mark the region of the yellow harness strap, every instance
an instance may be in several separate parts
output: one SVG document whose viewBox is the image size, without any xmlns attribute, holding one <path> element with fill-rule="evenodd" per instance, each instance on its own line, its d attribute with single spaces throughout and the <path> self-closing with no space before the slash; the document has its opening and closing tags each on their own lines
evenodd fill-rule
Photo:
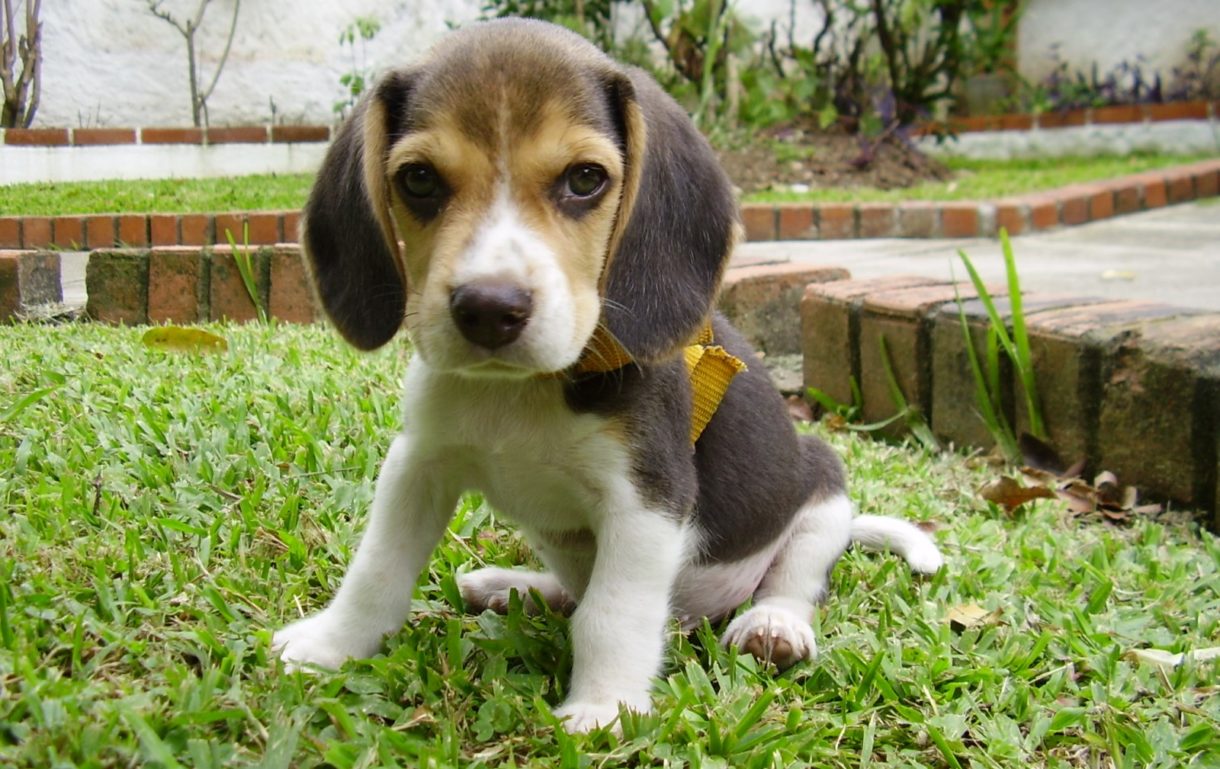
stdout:
<svg viewBox="0 0 1220 769">
<path fill-rule="evenodd" d="M 721 403 L 733 378 L 747 368 L 743 361 L 727 352 L 722 346 L 715 345 L 710 322 L 704 326 L 695 342 L 684 348 L 684 358 L 692 390 L 692 410 L 689 442 L 694 445 Z M 630 355 L 613 336 L 599 328 L 593 336 L 580 360 L 571 370 L 575 373 L 604 373 L 621 368 L 634 361 Z"/>
</svg>

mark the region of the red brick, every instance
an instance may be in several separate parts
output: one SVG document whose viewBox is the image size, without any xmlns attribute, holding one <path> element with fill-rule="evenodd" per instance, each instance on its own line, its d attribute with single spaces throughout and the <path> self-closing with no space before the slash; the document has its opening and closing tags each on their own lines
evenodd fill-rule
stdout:
<svg viewBox="0 0 1220 769">
<path fill-rule="evenodd" d="M 938 234 L 938 210 L 935 204 L 925 201 L 904 201 L 898 205 L 898 236 L 906 238 L 932 238 Z"/>
<path fill-rule="evenodd" d="M 1181 171 L 1177 169 L 1171 169 L 1166 172 L 1165 178 L 1167 189 L 1168 203 L 1175 204 L 1189 201 L 1195 198 L 1193 174 L 1189 171 Z"/>
<path fill-rule="evenodd" d="M 118 216 L 118 241 L 123 245 L 129 247 L 141 247 L 149 245 L 149 217 L 141 214 L 126 214 Z"/>
<path fill-rule="evenodd" d="M 943 237 L 948 238 L 977 237 L 979 233 L 979 220 L 978 203 L 946 203 L 940 205 L 942 232 Z"/>
<path fill-rule="evenodd" d="M 300 218 L 300 211 L 287 211 L 282 214 L 282 225 L 281 229 L 283 236 L 285 242 L 295 243 L 299 241 Z"/>
<path fill-rule="evenodd" d="M 101 322 L 132 325 L 148 323 L 147 305 L 149 260 L 147 251 L 135 250 L 102 250 L 91 253 L 86 269 L 87 316 Z"/>
<path fill-rule="evenodd" d="M 180 243 L 184 245 L 209 245 L 213 242 L 213 222 L 211 216 L 204 214 L 184 214 L 179 217 Z"/>
<path fill-rule="evenodd" d="M 1122 179 L 1115 182 L 1114 211 L 1119 215 L 1137 212 L 1141 209 L 1140 185 L 1127 179 Z"/>
<path fill-rule="evenodd" d="M 209 127 L 206 131 L 206 140 L 208 144 L 241 143 L 266 143 L 268 139 L 268 129 L 264 126 L 239 126 L 235 127 Z"/>
<path fill-rule="evenodd" d="M 0 320 L 10 319 L 25 309 L 44 304 L 62 302 L 62 297 L 59 254 L 51 251 L 1 250 L 0 255 Z"/>
<path fill-rule="evenodd" d="M 0 251 L 0 321 L 7 321 L 19 315 L 22 309 L 20 291 L 20 275 L 19 252 Z"/>
<path fill-rule="evenodd" d="M 754 242 L 775 240 L 776 234 L 776 210 L 771 204 L 748 204 L 742 207 L 741 213 L 747 241 Z"/>
<path fill-rule="evenodd" d="M 319 315 L 314 292 L 304 265 L 299 247 L 295 246 L 279 246 L 271 252 L 269 300 L 268 307 L 271 316 L 283 321 L 299 323 L 309 323 L 314 321 Z"/>
<path fill-rule="evenodd" d="M 151 244 L 155 246 L 167 246 L 178 245 L 180 241 L 178 230 L 179 216 L 171 214 L 151 214 L 149 218 L 149 227 Z"/>
<path fill-rule="evenodd" d="M 136 142 L 136 133 L 134 128 L 77 128 L 72 131 L 72 143 L 77 146 L 113 145 L 132 144 Z"/>
<path fill-rule="evenodd" d="M 158 323 L 167 322 L 183 324 L 207 320 L 207 261 L 200 247 L 176 246 L 155 249 L 149 254 L 148 275 L 148 315 L 150 322 Z"/>
<path fill-rule="evenodd" d="M 1143 111 L 1139 105 L 1117 105 L 1097 108 L 1092 109 L 1092 122 L 1098 124 L 1135 123 L 1143 121 Z"/>
<path fill-rule="evenodd" d="M 822 390 L 831 397 L 843 403 L 851 403 L 853 399 L 851 383 L 859 372 L 853 370 L 854 346 L 857 340 L 853 338 L 853 319 L 863 298 L 875 292 L 937 283 L 932 279 L 910 276 L 889 276 L 881 278 L 842 281 L 808 285 L 805 289 L 800 306 L 804 383 Z"/>
<path fill-rule="evenodd" d="M 87 216 L 84 221 L 85 243 L 89 249 L 106 248 L 113 248 L 116 244 L 116 222 L 114 216 L 99 215 Z"/>
<path fill-rule="evenodd" d="M 22 217 L 5 217 L 0 217 L 0 249 L 20 249 L 22 246 L 21 229 Z"/>
<path fill-rule="evenodd" d="M 811 204 L 790 203 L 777 205 L 778 219 L 778 240 L 807 240 L 815 238 L 817 233 L 814 218 L 814 210 Z"/>
<path fill-rule="evenodd" d="M 1095 221 L 1112 217 L 1115 210 L 1115 195 L 1113 189 L 1105 185 L 1098 185 L 1098 189 L 1089 197 L 1089 221 Z"/>
<path fill-rule="evenodd" d="M 9 128 L 4 133 L 4 144 L 18 146 L 65 146 L 69 144 L 69 133 L 67 128 L 39 128 L 35 129 L 17 128 Z"/>
<path fill-rule="evenodd" d="M 48 217 L 32 216 L 22 218 L 22 246 L 27 249 L 48 247 L 53 244 L 53 235 L 52 220 Z"/>
<path fill-rule="evenodd" d="M 203 128 L 183 128 L 169 127 L 163 128 L 151 127 L 141 129 L 141 141 L 145 144 L 201 144 L 203 140 Z"/>
<path fill-rule="evenodd" d="M 1060 223 L 1059 200 L 1051 195 L 1033 195 L 1020 198 L 1029 208 L 1029 219 L 1032 230 L 1044 230 L 1058 227 Z"/>
<path fill-rule="evenodd" d="M 214 229 L 214 241 L 216 245 L 227 245 L 231 236 L 236 244 L 241 245 L 247 241 L 243 225 L 246 216 L 241 213 L 216 214 Z"/>
<path fill-rule="evenodd" d="M 218 246 L 210 250 L 209 311 L 211 320 L 249 321 L 258 319 L 257 309 L 247 290 L 234 260 L 231 249 L 227 246 Z M 256 288 L 263 301 L 267 299 L 269 258 L 268 249 L 249 249 Z"/>
<path fill-rule="evenodd" d="M 1028 229 L 1028 212 L 1025 206 L 1017 202 L 1001 200 L 996 202 L 996 223 L 997 229 L 1004 228 L 1010 236 L 1020 235 Z"/>
<path fill-rule="evenodd" d="M 747 338 L 766 354 L 798 354 L 801 350 L 799 304 L 808 284 L 842 280 L 850 276 L 845 269 L 834 267 L 823 267 L 799 263 L 784 262 L 772 264 L 732 267 L 727 270 L 717 303 L 719 308 Z"/>
<path fill-rule="evenodd" d="M 72 216 L 59 216 L 52 219 L 53 243 L 58 247 L 71 250 L 78 250 L 83 248 L 85 244 L 83 218 Z"/>
<path fill-rule="evenodd" d="M 1192 101 L 1190 102 L 1173 102 L 1162 104 L 1152 104 L 1147 107 L 1149 119 L 1155 121 L 1208 119 L 1208 112 L 1207 101 Z"/>
<path fill-rule="evenodd" d="M 330 132 L 327 126 L 288 125 L 272 126 L 271 133 L 272 141 L 279 143 L 304 142 L 324 142 L 330 140 Z"/>
<path fill-rule="evenodd" d="M 1089 195 L 1078 186 L 1061 188 L 1053 193 L 1059 200 L 1061 222 L 1065 225 L 1072 226 L 1086 223 L 1089 218 Z"/>
<path fill-rule="evenodd" d="M 1149 209 L 1162 207 L 1168 204 L 1168 194 L 1164 177 L 1156 174 L 1148 174 L 1137 177 L 1142 188 L 1142 194 L 1144 207 Z"/>
<path fill-rule="evenodd" d="M 858 206 L 859 228 L 859 238 L 888 238 L 897 236 L 897 210 L 893 204 L 885 203 L 863 203 Z"/>
<path fill-rule="evenodd" d="M 1196 171 L 1193 175 L 1197 198 L 1202 199 L 1215 196 L 1220 193 L 1220 170 L 1209 169 Z"/>
<path fill-rule="evenodd" d="M 280 216 L 274 213 L 250 213 L 247 217 L 249 236 L 249 242 L 253 244 L 268 245 L 278 243 L 282 241 L 279 229 L 280 225 Z"/>
<path fill-rule="evenodd" d="M 846 204 L 822 204 L 818 208 L 819 239 L 825 240 L 842 239 L 848 239 L 856 237 L 856 220 L 854 207 Z"/>
<path fill-rule="evenodd" d="M 965 116 L 954 118 L 951 123 L 952 129 L 958 133 L 965 133 L 998 130 L 1001 126 L 999 116 L 980 115 L 973 116 Z"/>
<path fill-rule="evenodd" d="M 1037 115 L 1037 124 L 1040 129 L 1047 129 L 1074 126 L 1081 126 L 1086 124 L 1087 113 L 1083 110 L 1072 110 L 1059 112 L 1047 112 Z"/>
<path fill-rule="evenodd" d="M 1000 116 L 1000 128 L 1003 130 L 1019 130 L 1023 131 L 1032 129 L 1034 123 L 1034 119 L 1032 115 L 1024 113 L 1015 113 Z"/>
</svg>

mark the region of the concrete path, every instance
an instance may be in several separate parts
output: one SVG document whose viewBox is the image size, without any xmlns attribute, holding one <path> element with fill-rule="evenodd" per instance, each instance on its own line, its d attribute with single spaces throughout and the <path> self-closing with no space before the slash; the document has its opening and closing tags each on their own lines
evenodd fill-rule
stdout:
<svg viewBox="0 0 1220 769">
<path fill-rule="evenodd" d="M 1023 290 L 1158 301 L 1174 305 L 1220 311 L 1220 198 L 1210 199 L 1058 230 L 1012 238 L 1019 275 Z M 790 260 L 846 268 L 856 277 L 910 274 L 949 279 L 954 272 L 961 281 L 969 280 L 957 254 L 959 247 L 968 254 L 985 280 L 1004 283 L 1004 267 L 998 240 L 982 239 L 948 240 L 880 239 L 872 240 L 759 242 L 740 245 L 737 257 L 782 257 Z"/>
<path fill-rule="evenodd" d="M 1158 301 L 1175 305 L 1220 311 L 1220 197 L 1048 232 L 1016 237 L 1013 242 L 1022 287 L 1027 290 Z M 879 239 L 873 240 L 760 242 L 741 244 L 735 256 L 777 258 L 847 268 L 854 277 L 912 274 L 949 279 L 953 271 L 961 281 L 968 279 L 956 252 L 963 248 L 987 281 L 1004 282 L 1004 269 L 998 241 L 987 239 L 943 240 Z M 83 307 L 85 302 L 85 267 L 87 254 L 67 252 L 62 255 L 62 275 L 65 305 Z"/>
</svg>

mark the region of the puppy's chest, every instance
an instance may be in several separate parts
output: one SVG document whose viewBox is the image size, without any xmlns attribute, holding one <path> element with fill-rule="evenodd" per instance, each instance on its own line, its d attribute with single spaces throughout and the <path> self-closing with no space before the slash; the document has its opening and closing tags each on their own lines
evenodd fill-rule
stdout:
<svg viewBox="0 0 1220 769">
<path fill-rule="evenodd" d="M 412 378 L 409 374 L 405 429 L 431 466 L 467 490 L 480 491 L 496 509 L 522 525 L 533 529 L 560 532 L 590 527 L 599 509 L 604 509 L 607 496 L 619 492 L 628 479 L 630 464 L 625 443 L 611 421 L 596 416 L 576 414 L 565 404 L 561 389 L 548 383 L 497 383 L 493 385 L 452 378 L 422 378 L 422 385 L 412 393 Z"/>
</svg>

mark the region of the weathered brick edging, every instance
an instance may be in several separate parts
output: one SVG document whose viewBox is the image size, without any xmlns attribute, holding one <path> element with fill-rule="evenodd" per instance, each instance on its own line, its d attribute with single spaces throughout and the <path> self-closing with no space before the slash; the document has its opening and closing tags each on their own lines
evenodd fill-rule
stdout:
<svg viewBox="0 0 1220 769">
<path fill-rule="evenodd" d="M 803 203 L 747 204 L 741 208 L 748 241 L 873 238 L 949 238 L 992 237 L 1004 226 L 1011 235 L 1075 225 L 1214 196 L 1220 193 L 1220 158 L 1176 167 L 990 201 L 871 203 Z"/>
<path fill-rule="evenodd" d="M 930 123 L 918 126 L 914 132 L 917 136 L 948 132 L 957 134 L 990 131 L 1017 131 L 1100 125 L 1108 125 L 1185 120 L 1214 120 L 1220 118 L 1220 102 L 1198 100 L 1151 104 L 1136 104 L 1031 113 L 1010 113 L 994 115 L 955 117 L 944 123 Z"/>
<path fill-rule="evenodd" d="M 1011 235 L 1073 225 L 1220 195 L 1220 159 L 991 201 L 871 203 L 817 203 L 743 204 L 742 215 L 748 241 L 875 238 L 991 237 L 1005 226 Z M 0 217 L 0 249 L 39 249 L 51 247 L 73 250 L 89 250 L 120 247 L 201 246 L 227 243 L 226 230 L 240 241 L 243 223 L 249 224 L 249 243 L 255 246 L 297 241 L 299 210 L 196 214 L 124 214 Z"/>
<path fill-rule="evenodd" d="M 145 144 L 151 145 L 182 144 L 196 145 L 325 142 L 330 140 L 331 128 L 324 125 L 252 125 L 246 126 L 197 128 L 193 127 L 116 127 L 94 128 L 18 128 L 0 129 L 0 145 L 32 147 L 74 147 Z"/>
<path fill-rule="evenodd" d="M 1149 495 L 1211 512 L 1213 528 L 1220 525 L 1220 314 L 1151 303 L 1029 293 L 1024 304 L 1041 404 L 1050 441 L 1068 460 L 1087 459 L 1089 472 L 1107 469 Z M 993 441 L 976 412 L 973 379 L 951 285 L 927 278 L 900 277 L 809 285 L 801 303 L 805 382 L 844 402 L 852 402 L 851 380 L 858 382 L 864 420 L 877 421 L 898 411 L 890 396 L 878 340 L 884 337 L 895 374 L 908 401 L 919 407 L 936 435 L 959 446 L 990 447 Z M 979 301 L 964 302 L 977 352 L 984 355 L 986 314 Z M 1022 430 L 1027 423 L 1010 371 L 1004 407 L 1010 422 Z"/>
</svg>

